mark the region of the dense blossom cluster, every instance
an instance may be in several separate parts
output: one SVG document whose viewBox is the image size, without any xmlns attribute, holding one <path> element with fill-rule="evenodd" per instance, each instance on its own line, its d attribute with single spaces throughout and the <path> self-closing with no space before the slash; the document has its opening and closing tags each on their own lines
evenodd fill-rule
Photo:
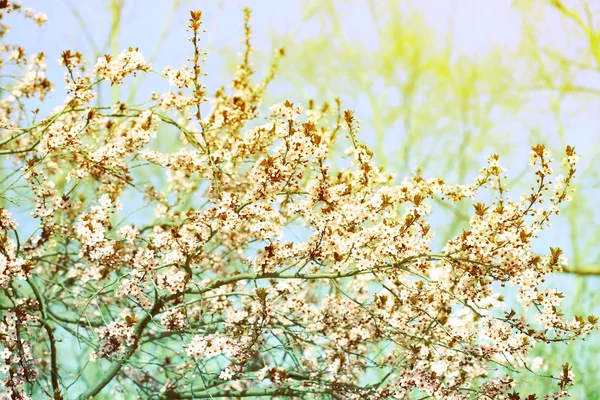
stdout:
<svg viewBox="0 0 600 400">
<path fill-rule="evenodd" d="M 542 360 L 529 358 L 531 348 L 551 342 L 567 342 L 586 336 L 597 326 L 595 316 L 567 318 L 560 312 L 562 294 L 541 284 L 567 262 L 560 248 L 551 248 L 549 256 L 532 253 L 532 242 L 571 194 L 570 186 L 578 159 L 574 148 L 567 146 L 562 175 L 554 176 L 552 154 L 542 145 L 533 146 L 530 163 L 536 179 L 531 191 L 514 200 L 507 195 L 505 171 L 497 155 L 490 156 L 473 184 L 449 184 L 440 179 L 415 175 L 400 181 L 372 162 L 373 153 L 358 141 L 359 122 L 351 111 L 343 111 L 339 101 L 318 108 L 312 101 L 306 109 L 288 101 L 272 106 L 268 115 L 261 114 L 261 101 L 283 50 L 276 54 L 272 69 L 260 83 L 251 82 L 249 11 L 245 13 L 246 50 L 231 86 L 208 98 L 201 80 L 204 53 L 199 47 L 201 12 L 192 11 L 189 28 L 194 54 L 179 71 L 167 66 L 160 75 L 180 92 L 155 93 L 143 107 L 126 104 L 93 105 L 98 84 L 120 84 L 136 72 L 153 73 L 137 48 L 115 57 L 101 56 L 90 70 L 80 54 L 66 50 L 58 62 L 65 68 L 67 99 L 48 116 L 30 123 L 22 99 L 45 100 L 52 86 L 46 79 L 43 54 L 27 57 L 19 46 L 2 45 L 3 69 L 12 64 L 24 66 L 24 75 L 0 101 L 0 161 L 15 172 L 1 177 L 0 243 L 0 371 L 3 375 L 0 399 L 91 398 L 101 392 L 118 391 L 126 398 L 232 398 L 241 397 L 367 399 L 405 398 L 470 399 L 537 399 L 536 395 L 514 393 L 514 372 L 537 370 Z M 436 251 L 428 218 L 435 212 L 433 198 L 450 203 L 466 202 L 474 205 L 470 225 Z M 557 390 L 544 398 L 564 398 L 573 376 L 568 365 L 553 373 Z M 348 168 L 335 169 L 329 161 L 333 146 L 339 139 L 348 141 Z M 46 18 L 8 1 L 0 1 L 1 16 L 19 11 L 41 24 Z M 505 286 L 514 290 L 512 304 L 498 290 Z M 8 207 L 30 212 L 12 215 Z"/>
</svg>

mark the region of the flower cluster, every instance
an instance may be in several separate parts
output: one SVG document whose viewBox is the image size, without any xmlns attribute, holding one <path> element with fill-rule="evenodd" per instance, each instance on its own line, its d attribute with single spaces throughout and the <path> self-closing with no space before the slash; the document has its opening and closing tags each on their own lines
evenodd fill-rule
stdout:
<svg viewBox="0 0 600 400">
<path fill-rule="evenodd" d="M 96 328 L 100 343 L 100 347 L 97 352 L 93 352 L 90 356 L 90 361 L 95 361 L 98 357 L 103 358 L 112 358 L 116 354 L 134 344 L 134 328 L 131 322 L 132 318 L 128 318 L 128 321 L 112 321 L 105 327 Z"/>
<path fill-rule="evenodd" d="M 142 55 L 137 48 L 129 48 L 129 50 L 122 52 L 119 56 L 114 59 L 109 54 L 99 57 L 92 71 L 93 76 L 101 76 L 111 82 L 111 84 L 117 84 L 122 83 L 123 79 L 128 75 L 140 71 L 148 72 L 152 69 L 151 65 L 147 63 Z"/>
<path fill-rule="evenodd" d="M 23 258 L 18 256 L 18 250 L 16 241 L 8 235 L 9 231 L 17 232 L 17 222 L 11 219 L 11 213 L 4 208 L 0 208 L 0 245 L 2 250 L 0 250 L 0 287 L 8 289 L 14 279 L 24 279 L 27 275 L 27 269 Z"/>
<path fill-rule="evenodd" d="M 184 329 L 187 324 L 186 320 L 186 316 L 182 308 L 178 308 L 165 312 L 161 317 L 161 323 L 167 331 L 180 331 Z"/>
<path fill-rule="evenodd" d="M 4 376 L 1 382 L 2 387 L 6 389 L 0 392 L 0 398 L 13 399 L 30 399 L 26 396 L 22 396 L 23 389 L 27 384 L 31 384 L 40 372 L 38 368 L 33 361 L 34 357 L 32 353 L 33 343 L 23 342 L 23 335 L 32 333 L 34 324 L 38 322 L 37 318 L 26 311 L 27 308 L 32 309 L 37 308 L 34 301 L 21 299 L 15 307 L 3 311 L 2 321 L 0 319 L 0 344 L 4 348 L 0 353 L 0 371 Z"/>
</svg>

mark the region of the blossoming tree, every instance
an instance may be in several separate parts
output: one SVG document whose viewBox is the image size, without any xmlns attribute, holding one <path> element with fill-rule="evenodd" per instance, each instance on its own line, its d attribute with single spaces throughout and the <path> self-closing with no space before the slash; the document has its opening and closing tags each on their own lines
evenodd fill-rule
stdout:
<svg viewBox="0 0 600 400">
<path fill-rule="evenodd" d="M 283 51 L 277 52 L 273 66 L 262 81 L 252 83 L 249 12 L 245 11 L 245 52 L 231 86 L 208 97 L 201 77 L 205 53 L 200 48 L 201 12 L 192 10 L 188 28 L 193 50 L 189 65 L 160 72 L 175 90 L 153 95 L 146 104 L 95 104 L 99 85 L 121 85 L 130 74 L 155 73 L 137 49 L 100 57 L 90 69 L 78 52 L 65 50 L 58 62 L 65 67 L 66 99 L 45 117 L 29 105 L 45 101 L 53 86 L 46 77 L 44 54 L 27 55 L 19 45 L 2 44 L 2 69 L 15 71 L 0 100 L 0 160 L 7 171 L 0 176 L 0 195 L 7 207 L 0 209 L 0 369 L 3 374 L 1 398 L 89 399 L 113 391 L 124 398 L 183 399 L 259 397 L 283 398 L 382 399 L 435 398 L 442 399 L 536 399 L 536 393 L 514 393 L 514 373 L 536 369 L 527 352 L 535 346 L 583 338 L 596 328 L 597 319 L 591 315 L 566 319 L 559 310 L 562 294 L 542 285 L 546 275 L 560 270 L 566 259 L 559 248 L 551 248 L 549 256 L 532 253 L 531 243 L 568 198 L 578 156 L 567 146 L 562 175 L 554 175 L 551 155 L 542 144 L 531 147 L 532 189 L 515 200 L 508 196 L 499 156 L 492 155 L 472 184 L 452 184 L 418 175 L 399 180 L 372 163 L 372 152 L 358 141 L 359 121 L 339 103 L 303 108 L 289 101 L 272 106 L 268 115 L 261 114 L 261 100 Z M 467 229 L 436 251 L 431 244 L 434 233 L 428 224 L 433 197 L 454 204 L 468 201 L 474 209 Z M 348 167 L 334 171 L 327 158 L 335 141 L 348 143 Z M 556 392 L 546 398 L 564 398 L 573 377 L 568 364 L 546 378 L 557 380 Z M 42 25 L 46 16 L 5 0 L 0 1 L 1 16 L 20 13 Z M 512 287 L 518 307 L 508 308 L 501 292 L 504 286 Z M 31 206 L 29 217 L 14 215 L 8 209 Z"/>
</svg>

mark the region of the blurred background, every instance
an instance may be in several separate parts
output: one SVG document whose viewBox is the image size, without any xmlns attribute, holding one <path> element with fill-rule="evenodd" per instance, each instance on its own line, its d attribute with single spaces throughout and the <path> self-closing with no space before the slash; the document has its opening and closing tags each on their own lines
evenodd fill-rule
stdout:
<svg viewBox="0 0 600 400">
<path fill-rule="evenodd" d="M 53 95 L 42 107 L 42 114 L 59 105 L 64 97 L 63 70 L 55 62 L 64 49 L 80 51 L 93 64 L 101 54 L 117 54 L 129 46 L 138 47 L 158 72 L 168 65 L 180 68 L 191 54 L 186 29 L 190 9 L 202 9 L 206 31 L 202 42 L 208 53 L 206 85 L 211 93 L 230 82 L 242 45 L 242 10 L 246 5 L 252 9 L 254 64 L 258 77 L 266 75 L 275 49 L 285 47 L 286 54 L 263 107 L 285 100 L 306 104 L 312 98 L 319 104 L 339 97 L 344 107 L 353 109 L 362 123 L 361 139 L 369 144 L 379 163 L 399 177 L 419 172 L 426 177 L 440 176 L 450 183 L 471 183 L 488 154 L 498 153 L 502 164 L 507 167 L 513 196 L 530 187 L 534 179 L 527 169 L 531 144 L 544 143 L 560 161 L 565 145 L 574 145 L 582 158 L 575 181 L 577 193 L 550 230 L 542 234 L 534 250 L 547 251 L 549 245 L 559 245 L 568 254 L 570 273 L 556 274 L 547 284 L 558 287 L 567 295 L 562 311 L 568 316 L 600 313 L 600 110 L 600 0 L 339 0 L 24 0 L 23 5 L 48 14 L 49 24 L 41 29 L 16 19 L 10 35 L 30 52 L 46 51 L 50 79 L 57 84 Z M 584 342 L 535 349 L 554 372 L 567 361 L 575 366 L 575 399 L 600 399 L 600 337 Z M 125 86 L 103 88 L 98 101 L 104 105 L 115 101 L 144 102 L 152 92 L 166 89 L 157 74 L 130 79 Z M 440 202 L 434 222 L 438 246 L 467 225 L 470 211 L 468 204 L 450 209 Z M 530 375 L 519 379 L 529 390 L 549 391 L 553 382 Z"/>
</svg>

